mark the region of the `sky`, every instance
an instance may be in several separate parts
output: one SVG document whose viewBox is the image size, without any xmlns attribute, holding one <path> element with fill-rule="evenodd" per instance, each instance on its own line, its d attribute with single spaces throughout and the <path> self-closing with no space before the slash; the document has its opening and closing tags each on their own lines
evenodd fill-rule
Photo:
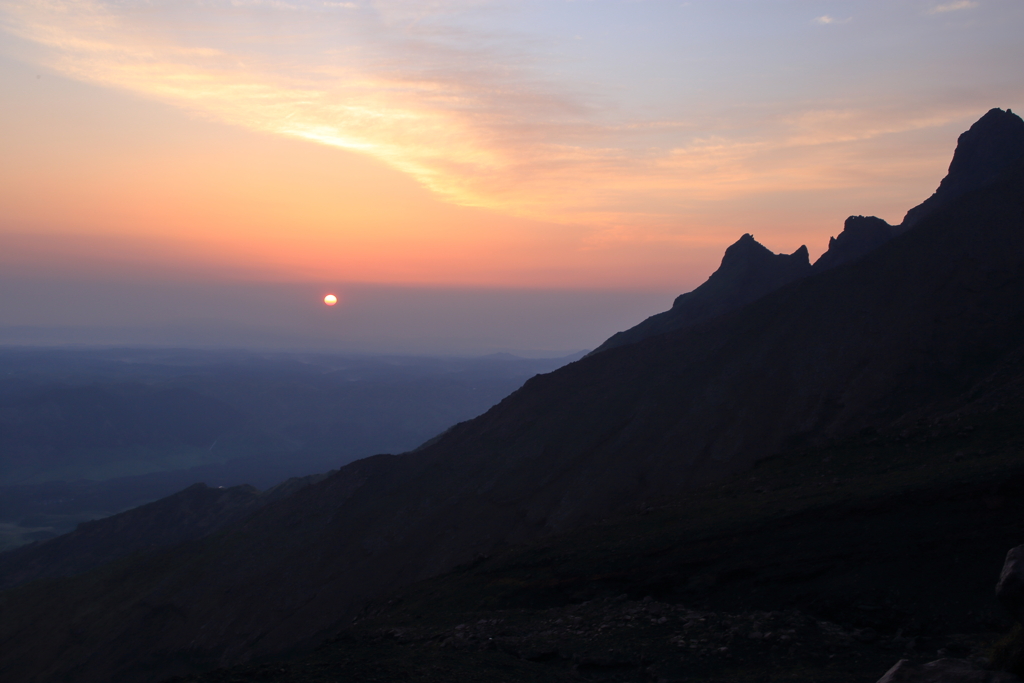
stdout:
<svg viewBox="0 0 1024 683">
<path fill-rule="evenodd" d="M 933 191 L 947 168 L 958 136 L 991 107 L 1024 109 L 1024 4 L 1017 0 L 786 1 L 526 0 L 315 1 L 239 0 L 0 0 L 0 343 L 203 345 L 429 353 L 566 352 L 586 348 L 662 309 L 709 277 L 729 244 L 748 232 L 773 251 L 790 253 L 805 243 L 815 259 L 849 214 L 877 215 L 893 223 Z M 330 291 L 341 299 L 334 308 L 319 302 Z"/>
</svg>

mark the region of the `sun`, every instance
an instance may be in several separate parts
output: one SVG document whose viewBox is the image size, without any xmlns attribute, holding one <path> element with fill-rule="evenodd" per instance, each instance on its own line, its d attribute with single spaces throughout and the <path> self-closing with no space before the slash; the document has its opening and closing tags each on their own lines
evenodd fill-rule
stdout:
<svg viewBox="0 0 1024 683">
<path fill-rule="evenodd" d="M 334 306 L 338 301 L 337 297 L 333 294 L 329 294 L 324 297 L 323 302 L 328 306 Z"/>
</svg>

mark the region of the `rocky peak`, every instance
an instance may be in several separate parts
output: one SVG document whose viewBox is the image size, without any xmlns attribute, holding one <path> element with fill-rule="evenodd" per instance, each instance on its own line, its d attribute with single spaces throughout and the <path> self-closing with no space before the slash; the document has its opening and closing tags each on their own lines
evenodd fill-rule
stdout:
<svg viewBox="0 0 1024 683">
<path fill-rule="evenodd" d="M 676 298 L 671 309 L 651 317 L 634 327 L 614 335 L 592 353 L 596 353 L 615 347 L 637 342 L 659 334 L 691 327 L 702 322 L 733 311 L 783 286 L 810 274 L 811 268 L 807 247 L 803 245 L 791 254 L 776 254 L 757 242 L 751 234 L 746 234 L 726 249 L 719 268 L 699 287 Z"/>
<path fill-rule="evenodd" d="M 983 186 L 994 180 L 1001 171 L 1024 156 L 1024 121 L 1009 109 L 993 108 L 983 116 L 958 138 L 957 146 L 947 174 L 934 194 L 922 203 L 908 212 L 899 228 L 900 233 L 910 229 L 925 216 L 963 194 Z"/>
<path fill-rule="evenodd" d="M 755 240 L 752 234 L 746 233 L 726 249 L 718 272 L 738 267 L 742 267 L 759 260 L 763 261 L 773 258 L 775 254 Z"/>
<path fill-rule="evenodd" d="M 857 260 L 893 237 L 895 233 L 894 228 L 884 220 L 873 216 L 858 216 L 849 216 L 845 222 L 843 231 L 836 237 L 830 237 L 828 250 L 814 263 L 814 270 L 819 271 L 830 269 Z"/>
<path fill-rule="evenodd" d="M 802 246 L 791 254 L 775 254 L 757 241 L 750 233 L 744 235 L 726 250 L 719 268 L 711 275 L 706 283 L 693 292 L 682 295 L 675 300 L 674 307 L 686 301 L 688 297 L 706 288 L 714 291 L 725 287 L 731 290 L 735 288 L 745 289 L 750 286 L 759 291 L 759 295 L 766 293 L 763 289 L 771 290 L 810 273 L 809 255 L 806 246 Z M 737 294 L 746 299 L 745 292 L 731 291 L 728 294 Z"/>
</svg>

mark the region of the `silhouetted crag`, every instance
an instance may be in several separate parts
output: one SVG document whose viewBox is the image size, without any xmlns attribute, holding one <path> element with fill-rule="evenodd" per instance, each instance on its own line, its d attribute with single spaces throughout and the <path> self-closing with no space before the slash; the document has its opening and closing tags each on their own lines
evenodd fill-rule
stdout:
<svg viewBox="0 0 1024 683">
<path fill-rule="evenodd" d="M 855 261 L 881 246 L 895 235 L 895 230 L 885 220 L 872 216 L 850 216 L 845 222 L 843 231 L 836 237 L 830 237 L 828 249 L 814 264 L 814 271 L 819 272 Z"/>
<path fill-rule="evenodd" d="M 658 334 L 683 329 L 738 309 L 787 284 L 811 274 L 856 261 L 899 234 L 909 229 L 924 217 L 966 193 L 992 182 L 1002 170 L 1024 157 L 1024 121 L 1010 111 L 993 108 L 960 137 L 948 173 L 933 196 L 909 211 L 899 227 L 873 216 L 851 216 L 846 221 L 842 233 L 830 239 L 828 249 L 811 267 L 807 267 L 807 249 L 802 247 L 791 255 L 774 254 L 759 244 L 748 233 L 728 249 L 719 269 L 700 287 L 677 298 L 669 311 L 652 316 L 635 327 L 614 335 L 594 352 L 636 342 Z"/>
<path fill-rule="evenodd" d="M 909 210 L 897 230 L 904 232 L 912 228 L 928 215 L 940 209 L 964 194 L 990 183 L 1004 170 L 1024 157 L 1024 121 L 1009 109 L 1005 111 L 994 107 L 961 135 L 947 173 L 935 193 L 921 204 Z"/>
<path fill-rule="evenodd" d="M 699 323 L 735 310 L 783 286 L 810 274 L 811 270 L 806 247 L 802 246 L 791 255 L 775 254 L 756 241 L 752 235 L 746 234 L 726 250 L 720 266 L 705 283 L 690 292 L 677 297 L 670 310 L 650 317 L 634 327 L 614 335 L 597 348 L 593 353 L 637 342 L 655 335 L 688 328 Z"/>
</svg>

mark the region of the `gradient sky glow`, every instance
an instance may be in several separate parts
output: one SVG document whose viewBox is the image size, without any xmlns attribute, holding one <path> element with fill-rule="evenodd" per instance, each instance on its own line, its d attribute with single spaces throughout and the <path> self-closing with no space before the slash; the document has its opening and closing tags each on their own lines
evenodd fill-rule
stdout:
<svg viewBox="0 0 1024 683">
<path fill-rule="evenodd" d="M 318 298 L 333 290 L 537 291 L 577 292 L 565 302 L 631 291 L 615 314 L 575 325 L 548 339 L 529 321 L 519 347 L 589 348 L 617 330 L 669 305 L 672 296 L 700 284 L 716 266 L 725 247 L 747 231 L 772 250 L 790 252 L 805 243 L 816 258 L 849 214 L 875 214 L 893 222 L 931 193 L 947 167 L 957 136 L 991 107 L 1024 108 L 1024 4 L 1016 0 L 861 2 L 454 0 L 377 2 L 0 0 L 0 286 L 0 327 L 74 327 L 50 282 L 72 283 L 86 312 L 109 305 L 89 288 L 164 289 L 207 282 L 207 301 L 223 300 L 223 311 L 202 309 L 215 321 L 242 309 L 228 293 L 243 285 L 306 288 Z M 362 346 L 429 350 L 399 327 Z M 133 325 L 146 301 L 121 304 L 121 325 Z M 498 348 L 501 343 L 469 343 L 471 321 L 452 349 Z M 176 318 L 146 317 L 168 325 L 192 315 L 184 298 Z M 260 317 L 267 331 L 286 319 L 265 311 Z"/>
</svg>

